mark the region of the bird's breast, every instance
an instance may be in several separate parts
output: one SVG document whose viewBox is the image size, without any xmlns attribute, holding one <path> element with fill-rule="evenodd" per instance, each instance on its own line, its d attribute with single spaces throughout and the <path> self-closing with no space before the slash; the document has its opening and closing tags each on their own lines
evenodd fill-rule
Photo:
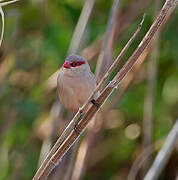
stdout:
<svg viewBox="0 0 178 180">
<path fill-rule="evenodd" d="M 60 73 L 58 77 L 58 92 L 61 103 L 67 108 L 74 112 L 78 111 L 79 107 L 81 107 L 86 100 L 89 96 L 96 86 L 96 82 L 90 74 L 77 75 L 73 75 L 62 73 Z"/>
</svg>

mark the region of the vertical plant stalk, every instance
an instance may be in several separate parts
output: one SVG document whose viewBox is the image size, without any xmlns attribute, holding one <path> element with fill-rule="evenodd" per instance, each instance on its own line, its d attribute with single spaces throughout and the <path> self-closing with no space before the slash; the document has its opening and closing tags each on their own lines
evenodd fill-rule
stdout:
<svg viewBox="0 0 178 180">
<path fill-rule="evenodd" d="M 64 155 L 69 149 L 85 129 L 91 119 L 97 112 L 102 106 L 112 92 L 120 83 L 125 77 L 127 73 L 131 70 L 133 66 L 137 61 L 139 57 L 143 52 L 150 42 L 162 23 L 165 19 L 171 9 L 175 6 L 177 1 L 175 0 L 167 0 L 165 3 L 158 16 L 143 39 L 139 45 L 132 55 L 123 67 L 116 75 L 113 79 L 106 87 L 100 95 L 96 100 L 98 104 L 98 106 L 92 105 L 86 113 L 81 119 L 75 126 L 75 129 L 77 129 L 77 133 L 76 130 L 72 130 L 70 134 L 51 158 L 49 162 L 46 166 L 44 170 L 40 175 L 38 179 L 43 179 L 47 178 L 50 173 L 60 161 Z M 81 111 L 79 110 L 79 115 Z M 75 115 L 74 120 L 76 117 Z"/>
<path fill-rule="evenodd" d="M 86 0 L 84 6 L 80 15 L 79 20 L 77 24 L 74 32 L 73 37 L 70 44 L 68 52 L 68 54 L 73 53 L 77 53 L 77 52 L 79 49 L 80 43 L 81 45 L 81 40 L 83 36 L 84 32 L 86 28 L 86 26 L 90 16 L 95 3 L 95 0 Z"/>
<path fill-rule="evenodd" d="M 177 119 L 172 129 L 168 135 L 162 148 L 159 152 L 154 161 L 151 167 L 148 172 L 144 178 L 144 180 L 156 180 L 159 176 L 161 172 L 165 166 L 168 161 L 169 158 L 171 154 L 175 147 L 176 143 L 178 139 L 178 119 Z"/>
<path fill-rule="evenodd" d="M 3 0 L 0 0 L 0 10 L 2 25 L 1 31 L 0 42 L 0 47 L 1 47 L 4 35 L 5 23 L 4 13 L 2 7 L 16 2 L 20 0 L 15 0 L 4 2 L 1 1 Z"/>
<path fill-rule="evenodd" d="M 0 47 L 1 47 L 4 35 L 4 25 L 5 27 L 4 18 L 4 13 L 1 6 L 0 7 L 0 11 L 2 22 L 2 27 L 0 41 Z"/>
<path fill-rule="evenodd" d="M 105 74 L 106 72 L 112 64 L 113 62 L 113 54 L 112 56 L 113 48 L 114 37 L 116 30 L 116 26 L 118 18 L 117 17 L 119 13 L 120 5 L 120 0 L 114 0 L 112 7 L 111 13 L 107 27 L 107 28 L 104 39 L 102 44 L 102 48 L 100 53 L 99 58 L 97 62 L 96 71 L 95 70 L 96 78 L 97 82 L 101 82 L 100 81 Z"/>
<path fill-rule="evenodd" d="M 157 67 L 159 48 L 159 40 L 160 32 L 158 31 L 155 36 L 154 41 L 154 48 L 151 55 L 150 60 L 148 63 L 147 73 L 148 79 L 148 84 L 147 93 L 145 99 L 144 105 L 143 124 L 143 151 L 146 151 L 147 148 L 151 146 L 152 142 L 153 124 L 153 114 L 154 104 L 155 94 L 157 79 Z M 145 173 L 148 169 L 151 163 L 151 156 L 147 159 L 148 160 L 144 162 L 142 172 L 144 176 L 145 174 Z M 161 4 L 160 0 L 157 0 L 155 3 L 155 11 L 154 16 L 156 16 L 156 15 L 159 10 L 160 2 Z"/>
</svg>

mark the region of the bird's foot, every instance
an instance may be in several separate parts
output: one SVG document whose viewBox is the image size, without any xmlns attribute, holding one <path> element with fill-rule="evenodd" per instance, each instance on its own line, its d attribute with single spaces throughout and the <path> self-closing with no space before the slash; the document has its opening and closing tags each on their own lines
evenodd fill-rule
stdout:
<svg viewBox="0 0 178 180">
<path fill-rule="evenodd" d="M 81 134 L 77 126 L 78 125 L 77 122 L 74 126 L 74 130 L 79 136 Z"/>
<path fill-rule="evenodd" d="M 91 101 L 98 109 L 100 107 L 99 103 L 94 99 L 92 99 Z"/>
<path fill-rule="evenodd" d="M 79 108 L 79 113 L 82 114 L 83 114 L 83 109 L 81 108 Z"/>
</svg>

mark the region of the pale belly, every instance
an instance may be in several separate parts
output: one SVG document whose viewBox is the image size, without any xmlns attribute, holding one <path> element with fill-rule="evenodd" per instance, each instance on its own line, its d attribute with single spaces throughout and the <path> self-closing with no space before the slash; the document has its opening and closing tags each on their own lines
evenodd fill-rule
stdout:
<svg viewBox="0 0 178 180">
<path fill-rule="evenodd" d="M 94 80 L 89 77 L 85 76 L 78 77 L 73 77 L 62 75 L 60 76 L 59 74 L 58 81 L 58 92 L 59 98 L 62 104 L 68 109 L 76 113 L 78 110 L 83 104 L 87 99 L 95 88 L 96 87 L 96 83 L 95 80 Z"/>
</svg>

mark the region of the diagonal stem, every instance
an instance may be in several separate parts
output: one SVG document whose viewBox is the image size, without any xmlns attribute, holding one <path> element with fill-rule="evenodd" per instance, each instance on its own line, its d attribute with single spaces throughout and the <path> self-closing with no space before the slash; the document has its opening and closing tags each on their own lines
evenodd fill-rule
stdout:
<svg viewBox="0 0 178 180">
<path fill-rule="evenodd" d="M 155 160 L 152 165 L 148 172 L 144 178 L 144 180 L 156 180 L 161 172 L 165 166 L 171 154 L 174 149 L 176 142 L 178 138 L 178 119 L 177 119 L 172 129 L 168 135 L 166 139 L 163 147 L 158 154 L 155 159 Z"/>
</svg>

